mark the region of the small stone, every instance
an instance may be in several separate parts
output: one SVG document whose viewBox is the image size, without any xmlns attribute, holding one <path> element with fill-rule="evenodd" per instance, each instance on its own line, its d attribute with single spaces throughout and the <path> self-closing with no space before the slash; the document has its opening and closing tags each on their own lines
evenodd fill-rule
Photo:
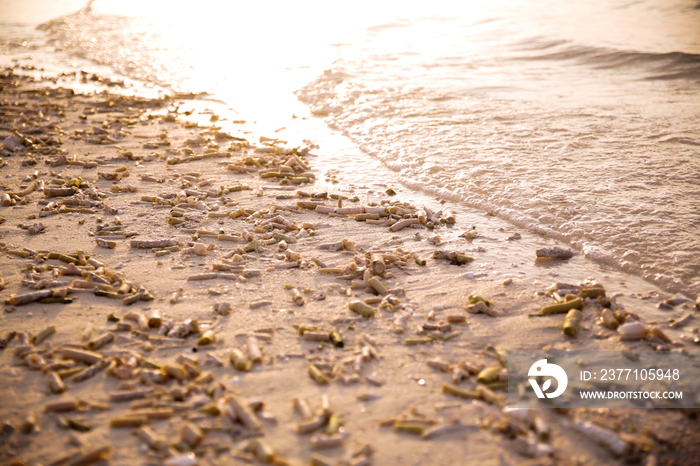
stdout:
<svg viewBox="0 0 700 466">
<path fill-rule="evenodd" d="M 658 304 L 657 307 L 659 310 L 667 311 L 671 311 L 674 309 L 673 306 L 670 305 L 664 302 L 662 302 Z"/>
<path fill-rule="evenodd" d="M 474 314 L 482 313 L 488 315 L 492 317 L 496 317 L 498 315 L 496 311 L 493 310 L 483 302 L 481 300 L 475 304 L 466 307 L 467 312 Z"/>
<path fill-rule="evenodd" d="M 576 252 L 570 249 L 566 248 L 555 247 L 553 248 L 541 248 L 536 250 L 536 254 L 537 258 L 544 258 L 561 259 L 565 260 L 568 259 L 578 254 Z"/>
</svg>

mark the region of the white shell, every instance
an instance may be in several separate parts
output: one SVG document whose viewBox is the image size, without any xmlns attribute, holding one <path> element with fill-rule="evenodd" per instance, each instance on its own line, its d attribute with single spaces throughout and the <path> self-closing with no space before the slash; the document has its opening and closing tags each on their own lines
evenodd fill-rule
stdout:
<svg viewBox="0 0 700 466">
<path fill-rule="evenodd" d="M 645 327 L 642 323 L 636 322 L 628 323 L 618 327 L 618 331 L 622 340 L 636 340 L 642 338 Z"/>
<path fill-rule="evenodd" d="M 164 461 L 164 466 L 192 466 L 196 465 L 197 461 L 194 453 L 189 453 L 177 456 Z"/>
</svg>

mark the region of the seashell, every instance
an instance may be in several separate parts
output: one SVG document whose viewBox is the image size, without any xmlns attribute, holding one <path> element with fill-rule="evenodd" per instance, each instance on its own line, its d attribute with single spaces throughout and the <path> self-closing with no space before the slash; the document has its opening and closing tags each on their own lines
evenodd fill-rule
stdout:
<svg viewBox="0 0 700 466">
<path fill-rule="evenodd" d="M 637 322 L 633 322 L 622 325 L 617 329 L 621 340 L 625 341 L 638 340 L 642 338 L 644 333 L 645 327 L 642 323 Z"/>
</svg>

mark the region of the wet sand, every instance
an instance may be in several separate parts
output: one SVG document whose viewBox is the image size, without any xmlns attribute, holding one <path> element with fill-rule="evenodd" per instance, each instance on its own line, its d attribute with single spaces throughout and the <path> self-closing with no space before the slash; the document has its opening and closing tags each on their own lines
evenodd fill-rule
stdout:
<svg viewBox="0 0 700 466">
<path fill-rule="evenodd" d="M 555 301 L 545 291 L 553 281 L 584 280 L 595 266 L 577 256 L 567 261 L 535 261 L 536 236 L 490 224 L 487 216 L 477 231 L 458 214 L 428 212 L 397 195 L 354 189 L 319 172 L 315 147 L 288 147 L 280 141 L 218 131 L 215 114 L 206 126 L 198 126 L 178 109 L 194 96 L 149 99 L 108 93 L 80 95 L 4 71 L 2 75 L 2 182 L 9 197 L 0 212 L 2 299 L 6 302 L 0 324 L 7 345 L 0 354 L 0 416 L 5 424 L 0 439 L 0 461 L 7 464 L 74 464 L 76 454 L 104 446 L 93 458 L 108 464 L 161 464 L 194 452 L 200 464 L 308 464 L 313 454 L 344 464 L 691 464 L 698 455 L 697 413 L 677 410 L 532 410 L 525 421 L 503 413 L 505 368 L 480 399 L 470 400 L 444 394 L 444 383 L 476 391 L 479 370 L 500 365 L 494 350 L 695 350 L 696 320 L 683 329 L 670 329 L 667 320 L 696 312 L 690 299 L 663 312 L 656 305 L 671 296 L 617 272 L 607 270 L 594 278 L 628 311 L 669 334 L 672 344 L 654 338 L 628 342 L 598 323 L 602 302 L 586 300 L 581 331 L 576 339 L 562 334 L 563 314 L 534 319 L 526 316 Z M 625 440 L 626 452 L 620 456 L 576 432 L 576 423 L 594 420 Z M 307 401 L 318 429 L 303 434 L 296 431 L 308 422 L 294 406 L 294 398 Z M 255 360 L 255 344 L 263 354 L 247 371 L 236 370 L 229 356 L 234 349 Z M 549 442 L 533 442 L 535 417 L 545 419 L 552 432 Z M 493 303 L 486 313 L 468 313 L 469 295 L 484 296 Z M 44 290 L 47 301 L 13 305 L 15 298 Z M 114 338 L 87 356 L 74 354 L 83 345 L 97 345 L 107 333 Z M 356 221 L 355 215 L 335 208 L 377 212 L 366 221 Z M 415 433 L 445 425 L 459 426 L 426 438 Z M 78 382 L 72 378 L 91 363 L 97 374 Z M 45 412 L 58 401 L 68 401 L 72 412 Z M 161 316 L 161 328 L 142 324 L 157 309 Z M 179 435 L 184 424 L 204 435 L 201 441 L 189 435 Z M 35 345 L 31 339 L 52 325 L 56 331 Z M 130 427 L 110 427 L 110 422 L 128 415 Z M 160 329 L 171 320 L 175 331 L 166 336 Z M 367 318 L 348 308 L 356 300 L 368 308 L 355 305 Z M 145 442 L 151 431 L 164 442 Z M 392 222 L 415 223 L 400 230 Z M 557 245 L 544 239 L 537 247 Z M 210 345 L 200 340 L 215 334 Z"/>
</svg>

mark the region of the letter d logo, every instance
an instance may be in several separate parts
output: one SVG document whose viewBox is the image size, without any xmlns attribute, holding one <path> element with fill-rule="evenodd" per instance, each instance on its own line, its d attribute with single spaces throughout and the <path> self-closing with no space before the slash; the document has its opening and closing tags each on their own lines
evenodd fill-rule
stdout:
<svg viewBox="0 0 700 466">
<path fill-rule="evenodd" d="M 560 396 L 566 388 L 568 383 L 568 378 L 566 372 L 558 365 L 548 363 L 546 359 L 542 359 L 533 363 L 528 372 L 528 376 L 531 377 L 545 376 L 552 377 L 557 380 L 558 387 L 553 393 L 544 393 L 551 386 L 551 379 L 546 379 L 541 390 L 536 380 L 532 378 L 528 379 L 530 384 L 535 392 L 538 398 L 545 398 L 545 394 L 547 398 L 554 398 Z"/>
</svg>

